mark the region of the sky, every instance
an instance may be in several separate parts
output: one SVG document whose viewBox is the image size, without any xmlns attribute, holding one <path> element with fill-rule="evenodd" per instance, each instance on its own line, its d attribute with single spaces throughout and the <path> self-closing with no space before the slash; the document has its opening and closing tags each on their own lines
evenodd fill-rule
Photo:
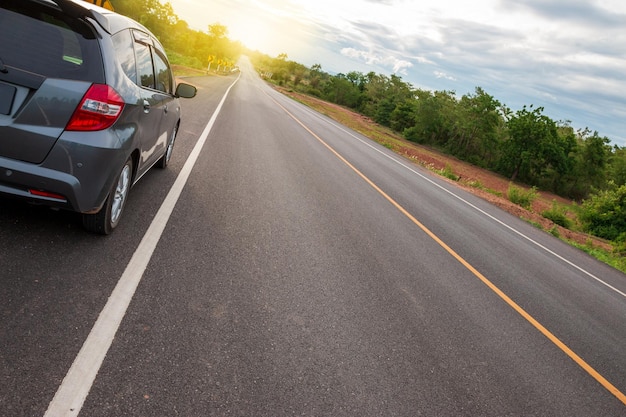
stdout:
<svg viewBox="0 0 626 417">
<path fill-rule="evenodd" d="M 626 147 L 626 2 L 621 0 L 357 0 L 169 0 L 178 16 L 195 29 L 207 31 L 209 25 L 218 23 L 228 27 L 227 36 L 251 48 L 275 57 L 285 52 L 289 59 L 308 66 L 320 64 L 323 70 L 332 74 L 354 71 L 397 75 L 417 89 L 454 91 L 459 96 L 474 93 L 477 86 L 516 112 L 525 106 L 544 107 L 544 114 L 556 121 L 568 121 L 574 129 L 589 129 L 609 138 L 612 144 Z"/>
</svg>

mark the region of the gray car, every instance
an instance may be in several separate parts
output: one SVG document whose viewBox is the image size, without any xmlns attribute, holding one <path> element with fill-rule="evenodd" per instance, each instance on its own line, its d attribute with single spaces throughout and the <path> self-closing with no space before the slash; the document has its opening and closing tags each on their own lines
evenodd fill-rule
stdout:
<svg viewBox="0 0 626 417">
<path fill-rule="evenodd" d="M 196 93 L 196 88 L 183 82 L 176 86 L 171 68 L 162 45 L 146 28 L 131 19 L 82 1 L 62 0 L 0 0 L 0 194 L 82 213 L 84 228 L 97 233 L 110 234 L 119 223 L 130 188 L 154 165 L 165 168 L 169 162 L 181 119 L 180 97 L 192 98 Z"/>
</svg>

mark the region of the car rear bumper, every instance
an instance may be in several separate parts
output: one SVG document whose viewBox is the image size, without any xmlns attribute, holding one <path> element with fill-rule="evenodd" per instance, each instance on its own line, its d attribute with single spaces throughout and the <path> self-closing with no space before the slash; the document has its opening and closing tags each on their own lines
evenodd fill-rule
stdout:
<svg viewBox="0 0 626 417">
<path fill-rule="evenodd" d="M 61 208 L 83 213 L 93 213 L 99 211 L 105 201 L 115 177 L 128 157 L 124 150 L 113 148 L 99 148 L 60 139 L 42 164 L 36 164 L 0 157 L 0 193 L 32 202 Z"/>
</svg>

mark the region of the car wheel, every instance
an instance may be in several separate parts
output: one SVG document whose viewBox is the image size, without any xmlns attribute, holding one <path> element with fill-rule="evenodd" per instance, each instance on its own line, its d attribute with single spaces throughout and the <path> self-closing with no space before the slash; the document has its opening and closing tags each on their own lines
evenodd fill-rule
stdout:
<svg viewBox="0 0 626 417">
<path fill-rule="evenodd" d="M 176 125 L 173 129 L 172 133 L 168 142 L 167 147 L 165 153 L 162 157 L 157 164 L 158 167 L 163 169 L 167 167 L 170 161 L 172 154 L 177 134 L 178 126 Z"/>
<path fill-rule="evenodd" d="M 128 159 L 124 165 L 113 186 L 102 208 L 98 213 L 92 214 L 83 214 L 83 225 L 89 231 L 106 235 L 110 234 L 118 226 L 132 183 L 132 179 L 133 167 L 131 159 Z"/>
</svg>

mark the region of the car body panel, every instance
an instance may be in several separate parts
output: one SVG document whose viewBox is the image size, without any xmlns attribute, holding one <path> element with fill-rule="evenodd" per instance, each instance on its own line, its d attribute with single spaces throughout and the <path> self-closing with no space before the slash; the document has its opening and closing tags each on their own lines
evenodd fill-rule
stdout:
<svg viewBox="0 0 626 417">
<path fill-rule="evenodd" d="M 28 91 L 28 99 L 20 99 L 25 94 L 20 94 L 13 107 L 20 110 L 5 116 L 0 116 L 0 156 L 35 163 L 41 163 L 48 154 L 58 138 L 63 132 L 72 115 L 91 83 L 80 81 L 53 79 L 48 78 L 37 90 Z M 13 86 L 21 92 L 23 87 Z"/>
</svg>

